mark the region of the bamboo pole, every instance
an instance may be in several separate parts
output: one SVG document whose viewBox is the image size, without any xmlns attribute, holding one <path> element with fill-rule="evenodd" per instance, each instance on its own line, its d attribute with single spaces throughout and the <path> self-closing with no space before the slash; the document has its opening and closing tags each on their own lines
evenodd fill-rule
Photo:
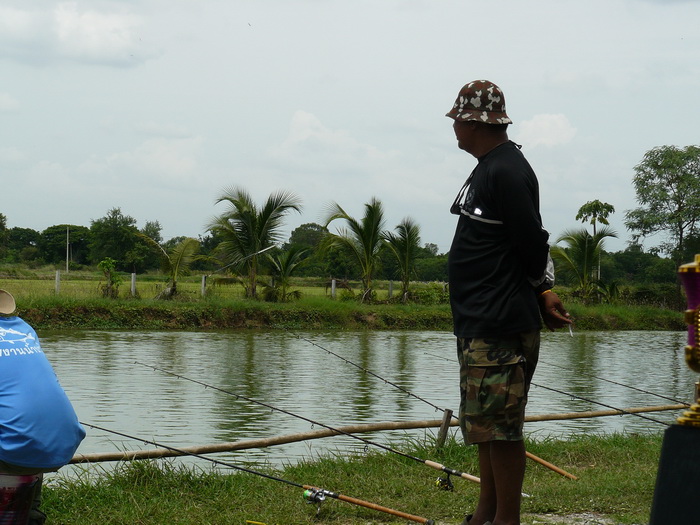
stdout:
<svg viewBox="0 0 700 525">
<path fill-rule="evenodd" d="M 405 430 L 436 427 L 440 426 L 443 420 L 424 420 L 422 421 L 387 422 L 353 425 L 332 429 L 324 429 L 267 438 L 180 448 L 179 450 L 188 454 L 200 454 L 217 453 L 256 448 L 260 448 L 329 437 L 351 433 L 360 433 L 393 430 Z M 70 463 L 82 463 L 139 459 L 149 459 L 180 456 L 187 454 L 177 453 L 168 449 L 154 449 L 150 450 L 142 450 L 104 453 L 76 454 Z"/>
<path fill-rule="evenodd" d="M 568 478 L 574 480 L 579 479 L 574 475 L 570 473 L 535 455 L 529 452 L 526 452 L 526 456 L 536 462 Z"/>
<path fill-rule="evenodd" d="M 338 493 L 335 493 L 327 491 L 322 491 L 324 495 L 343 501 L 367 508 L 379 511 L 419 523 L 427 525 L 434 525 L 434 521 L 429 519 L 392 509 L 376 504 Z M 317 491 L 321 490 L 316 487 L 305 485 L 302 487 L 305 489 Z"/>
<path fill-rule="evenodd" d="M 524 417 L 526 422 L 535 422 L 561 420 L 579 419 L 630 414 L 676 410 L 686 409 L 689 405 L 685 404 L 674 404 L 672 405 L 663 405 L 621 409 L 609 410 L 588 411 L 568 413 L 528 416 Z"/>
<path fill-rule="evenodd" d="M 344 426 L 333 430 L 323 429 L 268 438 L 186 447 L 179 448 L 177 452 L 171 449 L 155 448 L 157 449 L 100 453 L 76 454 L 69 463 L 83 463 L 162 458 L 196 454 L 206 454 L 227 452 L 255 448 L 261 448 L 352 433 L 361 433 L 394 430 L 407 430 L 425 428 L 436 428 L 442 425 L 443 419 L 394 422 L 384 422 Z M 687 408 L 685 404 L 652 406 L 613 410 L 579 412 L 530 416 L 525 417 L 525 422 L 589 418 L 649 412 L 676 410 Z M 449 426 L 456 426 L 460 423 L 453 419 Z"/>
</svg>

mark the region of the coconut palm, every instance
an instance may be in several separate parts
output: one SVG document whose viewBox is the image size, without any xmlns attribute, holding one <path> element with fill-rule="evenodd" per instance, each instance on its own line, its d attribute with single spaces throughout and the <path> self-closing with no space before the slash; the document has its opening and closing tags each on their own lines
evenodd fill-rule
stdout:
<svg viewBox="0 0 700 525">
<path fill-rule="evenodd" d="M 596 289 L 597 281 L 594 277 L 598 260 L 603 250 L 605 238 L 617 236 L 616 232 L 605 225 L 599 229 L 595 235 L 591 235 L 585 228 L 574 230 L 567 230 L 557 239 L 557 243 L 564 242 L 567 247 L 553 246 L 550 251 L 553 259 L 560 264 L 558 268 L 574 277 L 576 284 L 576 290 L 586 299 L 590 298 Z"/>
<path fill-rule="evenodd" d="M 185 237 L 168 251 L 156 241 L 146 235 L 139 233 L 139 237 L 145 241 L 161 255 L 161 270 L 168 275 L 168 282 L 164 290 L 157 295 L 156 299 L 172 299 L 177 293 L 177 282 L 180 276 L 189 274 L 190 266 L 194 262 L 203 258 L 198 255 L 200 244 L 198 240 L 190 237 Z"/>
<path fill-rule="evenodd" d="M 247 274 L 246 297 L 257 298 L 257 279 L 260 254 L 281 240 L 281 230 L 283 217 L 291 210 L 301 212 L 301 201 L 294 193 L 283 191 L 275 192 L 268 197 L 262 207 L 258 208 L 247 191 L 239 187 L 232 187 L 225 190 L 224 194 L 215 203 L 225 202 L 229 205 L 226 211 L 212 220 L 206 228 L 219 235 L 223 240 L 216 249 L 224 259 L 228 266 L 243 266 Z"/>
<path fill-rule="evenodd" d="M 579 208 L 578 212 L 575 219 L 583 222 L 584 223 L 590 220 L 590 222 L 593 228 L 593 235 L 595 236 L 597 232 L 596 224 L 599 223 L 605 225 L 609 225 L 607 218 L 610 214 L 615 212 L 614 206 L 608 203 L 602 202 L 596 199 L 596 200 L 588 202 Z M 600 259 L 598 259 L 597 266 L 597 279 L 601 280 L 601 268 Z"/>
<path fill-rule="evenodd" d="M 309 250 L 297 245 L 292 245 L 288 250 L 280 255 L 273 256 L 269 255 L 267 257 L 272 269 L 273 284 L 265 289 L 265 300 L 286 302 L 292 298 L 300 298 L 300 291 L 287 292 L 291 283 L 291 276 L 298 266 L 304 262 L 303 257 Z"/>
<path fill-rule="evenodd" d="M 373 276 L 380 260 L 379 256 L 385 244 L 384 239 L 384 216 L 383 207 L 380 201 L 373 197 L 370 202 L 365 204 L 365 212 L 362 219 L 358 220 L 348 215 L 342 207 L 336 203 L 330 203 L 324 224 L 327 228 L 333 220 L 340 219 L 345 220 L 346 228 L 338 228 L 337 234 L 330 233 L 325 236 L 322 242 L 323 249 L 338 248 L 347 250 L 358 262 L 361 272 L 361 277 L 363 288 L 362 301 L 370 300 L 373 294 L 372 285 Z"/>
<path fill-rule="evenodd" d="M 388 246 L 396 258 L 402 286 L 401 293 L 403 302 L 406 302 L 408 298 L 408 291 L 411 277 L 415 274 L 415 262 L 420 246 L 420 227 L 410 218 L 404 218 L 399 225 L 395 228 L 396 232 L 386 232 L 385 237 Z"/>
</svg>

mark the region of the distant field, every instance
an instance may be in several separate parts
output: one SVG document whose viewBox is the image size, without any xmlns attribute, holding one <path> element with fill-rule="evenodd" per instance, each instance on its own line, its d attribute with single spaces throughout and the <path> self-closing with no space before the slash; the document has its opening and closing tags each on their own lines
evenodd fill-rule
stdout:
<svg viewBox="0 0 700 525">
<path fill-rule="evenodd" d="M 38 298 L 57 295 L 68 299 L 82 299 L 97 298 L 101 296 L 101 287 L 105 281 L 98 275 L 85 272 L 67 273 L 61 272 L 58 281 L 55 276 L 47 273 L 39 277 L 29 278 L 0 277 L 0 287 L 10 292 L 18 299 Z M 228 299 L 240 299 L 244 297 L 243 285 L 230 281 L 224 284 L 221 279 L 209 278 L 205 287 L 206 295 Z M 153 298 L 162 290 L 166 283 L 165 277 L 154 275 L 136 275 L 135 287 L 137 295 L 142 298 Z M 290 291 L 297 290 L 305 297 L 317 297 L 330 296 L 331 289 L 323 279 L 300 279 L 294 280 Z M 196 297 L 202 296 L 202 275 L 186 277 L 178 281 L 178 291 Z M 127 298 L 131 296 L 131 275 L 123 275 L 118 297 Z M 383 300 L 388 298 L 390 285 L 387 281 L 377 281 L 375 287 L 377 299 Z M 361 286 L 359 282 L 349 282 L 353 294 L 361 294 Z M 338 287 L 336 293 L 338 297 L 351 292 Z M 399 283 L 393 283 L 393 296 L 399 292 Z M 263 286 L 259 284 L 258 291 L 262 292 Z"/>
</svg>

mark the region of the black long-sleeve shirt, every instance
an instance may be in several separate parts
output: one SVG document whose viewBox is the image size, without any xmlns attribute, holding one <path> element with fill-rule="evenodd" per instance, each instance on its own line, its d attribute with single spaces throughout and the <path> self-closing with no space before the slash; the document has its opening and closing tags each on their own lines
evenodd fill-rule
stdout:
<svg viewBox="0 0 700 525">
<path fill-rule="evenodd" d="M 537 300 L 537 292 L 551 286 L 546 283 L 538 288 L 534 283 L 541 283 L 546 270 L 549 250 L 548 233 L 543 227 L 539 210 L 539 188 L 536 175 L 516 144 L 510 141 L 498 146 L 479 159 L 466 188 L 466 194 L 456 200 L 452 211 L 460 214 L 448 259 L 450 299 L 456 336 L 469 338 L 511 334 L 541 329 L 541 321 Z"/>
</svg>

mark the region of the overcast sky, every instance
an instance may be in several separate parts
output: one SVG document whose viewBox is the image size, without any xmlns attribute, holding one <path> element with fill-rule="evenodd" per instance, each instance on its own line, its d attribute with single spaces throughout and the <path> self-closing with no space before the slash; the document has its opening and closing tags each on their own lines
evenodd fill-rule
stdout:
<svg viewBox="0 0 700 525">
<path fill-rule="evenodd" d="M 457 148 L 450 120 L 445 117 L 462 85 L 473 79 L 489 78 L 503 89 L 511 119 L 510 138 L 521 144 L 540 181 L 543 220 L 553 240 L 566 228 L 579 227 L 574 216 L 581 205 L 595 198 L 616 206 L 610 222 L 621 238 L 607 249 L 624 249 L 630 237 L 623 224 L 624 212 L 637 206 L 632 185 L 633 167 L 655 146 L 697 144 L 700 115 L 700 1 L 603 0 L 494 1 L 412 0 L 162 0 L 88 1 L 2 0 L 0 11 L 0 170 L 4 188 L 1 210 L 10 226 L 42 230 L 56 224 L 88 225 L 116 206 L 143 227 L 147 221 L 160 221 L 164 238 L 205 234 L 205 225 L 225 208 L 214 203 L 227 187 L 242 186 L 261 204 L 274 190 L 297 192 L 304 204 L 303 213 L 289 216 L 286 235 L 299 224 L 321 221 L 326 206 L 333 200 L 357 218 L 373 195 L 384 203 L 389 229 L 409 215 L 422 227 L 422 242 L 437 244 L 441 253 L 448 251 L 457 218 L 449 213 L 450 203 L 477 161 Z"/>
</svg>

